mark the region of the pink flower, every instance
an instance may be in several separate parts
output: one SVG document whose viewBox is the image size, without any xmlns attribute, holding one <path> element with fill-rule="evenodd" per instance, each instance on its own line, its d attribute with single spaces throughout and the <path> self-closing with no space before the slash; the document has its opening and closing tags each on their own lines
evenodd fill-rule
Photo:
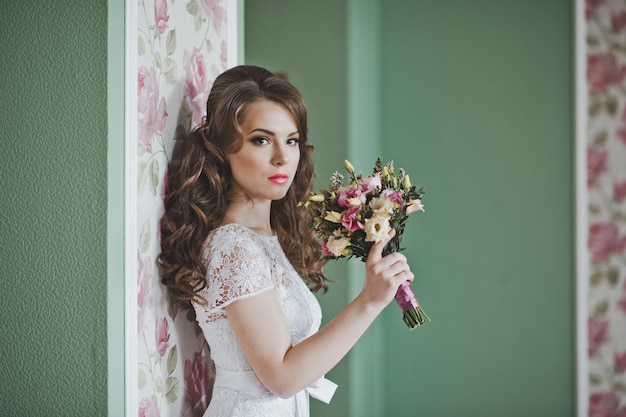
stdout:
<svg viewBox="0 0 626 417">
<path fill-rule="evenodd" d="M 200 10 L 202 18 L 210 18 L 214 26 L 217 33 L 221 33 L 222 27 L 226 19 L 226 9 L 221 6 L 222 0 L 196 0 Z"/>
<path fill-rule="evenodd" d="M 626 351 L 623 351 L 623 352 L 619 354 L 615 351 L 614 358 L 614 366 L 615 370 L 619 373 L 622 373 L 626 371 Z"/>
<path fill-rule="evenodd" d="M 589 358 L 594 357 L 597 352 L 602 345 L 606 342 L 607 338 L 608 325 L 608 321 L 604 320 L 601 321 L 592 317 L 588 319 L 588 335 L 589 341 L 588 354 Z"/>
<path fill-rule="evenodd" d="M 328 248 L 328 241 L 326 240 L 325 239 L 322 243 L 322 251 L 324 255 L 329 256 L 333 256 L 333 254 Z"/>
<path fill-rule="evenodd" d="M 168 342 L 170 338 L 169 329 L 169 325 L 166 317 L 163 317 L 163 320 L 156 320 L 155 339 L 157 350 L 162 358 L 164 356 L 169 346 Z"/>
<path fill-rule="evenodd" d="M 139 405 L 139 417 L 160 417 L 160 412 L 156 395 L 152 395 L 151 397 L 142 399 Z"/>
<path fill-rule="evenodd" d="M 619 31 L 625 28 L 626 26 L 626 12 L 622 11 L 618 13 L 616 12 L 612 12 L 611 15 L 611 22 L 612 26 L 615 31 Z"/>
<path fill-rule="evenodd" d="M 600 175 L 606 171 L 607 165 L 607 161 L 608 155 L 606 150 L 599 150 L 590 146 L 587 150 L 587 165 L 588 177 L 587 182 L 588 188 L 592 188 L 595 184 Z"/>
<path fill-rule="evenodd" d="M 605 91 L 610 84 L 620 84 L 624 79 L 626 75 L 626 67 L 618 65 L 617 59 L 613 53 L 596 53 L 594 54 L 590 54 L 587 58 L 587 79 L 592 92 L 600 92 Z"/>
<path fill-rule="evenodd" d="M 621 182 L 614 182 L 613 185 L 613 190 L 614 198 L 617 200 L 622 200 L 626 198 L 626 180 L 625 180 Z"/>
<path fill-rule="evenodd" d="M 622 286 L 622 295 L 618 301 L 618 306 L 622 311 L 625 315 L 626 313 L 626 280 L 624 280 L 624 284 Z"/>
<path fill-rule="evenodd" d="M 623 252 L 626 247 L 626 237 L 620 240 L 618 234 L 619 232 L 617 224 L 612 222 L 599 223 L 601 222 L 591 224 L 589 231 L 589 248 L 591 252 L 593 260 L 601 262 L 607 260 L 611 254 Z"/>
<path fill-rule="evenodd" d="M 357 220 L 358 213 L 359 215 L 360 206 L 352 206 L 342 212 L 342 224 L 345 228 L 351 232 L 364 228 L 364 224 Z"/>
<path fill-rule="evenodd" d="M 161 35 L 167 30 L 167 23 L 169 19 L 168 10 L 167 0 L 155 0 L 154 7 L 154 11 L 156 26 L 158 30 Z"/>
<path fill-rule="evenodd" d="M 349 208 L 354 206 L 350 201 L 351 199 L 356 198 L 360 200 L 363 205 L 366 201 L 366 195 L 362 193 L 361 188 L 348 187 L 341 190 L 337 199 L 337 203 L 342 207 Z"/>
<path fill-rule="evenodd" d="M 221 66 L 223 70 L 227 70 L 227 62 L 228 56 L 227 49 L 227 45 L 225 41 L 222 41 L 220 47 L 220 56 Z"/>
<path fill-rule="evenodd" d="M 368 177 L 362 178 L 359 183 L 360 187 L 364 194 L 369 194 L 382 187 L 381 180 L 380 175 L 374 175 Z"/>
<path fill-rule="evenodd" d="M 585 3 L 585 14 L 586 20 L 590 20 L 598 6 L 602 5 L 605 1 L 606 0 L 586 0 Z"/>
<path fill-rule="evenodd" d="M 386 197 L 391 201 L 396 204 L 400 207 L 403 207 L 404 203 L 403 195 L 401 191 L 390 189 L 386 189 L 382 191 L 381 195 L 385 196 Z"/>
<path fill-rule="evenodd" d="M 211 85 L 207 74 L 203 55 L 199 49 L 194 47 L 193 51 L 191 54 L 186 50 L 184 51 L 183 60 L 186 76 L 185 85 L 187 98 L 190 102 L 193 115 L 193 123 L 197 125 L 201 124 L 205 112 L 206 102 Z"/>
<path fill-rule="evenodd" d="M 162 134 L 167 117 L 167 106 L 164 98 L 159 98 L 159 93 L 156 73 L 154 67 L 147 67 L 141 66 L 138 71 L 138 123 L 139 127 L 138 136 L 140 144 L 148 147 L 153 133 Z"/>
<path fill-rule="evenodd" d="M 592 393 L 589 400 L 589 417 L 613 417 L 618 409 L 619 405 L 619 397 L 613 392 L 605 392 L 601 393 Z"/>
<path fill-rule="evenodd" d="M 207 363 L 204 356 L 199 352 L 194 352 L 193 361 L 189 359 L 185 360 L 184 376 L 185 386 L 185 408 L 190 411 L 191 417 L 201 417 L 206 409 L 211 397 L 212 383 L 209 379 L 207 373 Z"/>
</svg>

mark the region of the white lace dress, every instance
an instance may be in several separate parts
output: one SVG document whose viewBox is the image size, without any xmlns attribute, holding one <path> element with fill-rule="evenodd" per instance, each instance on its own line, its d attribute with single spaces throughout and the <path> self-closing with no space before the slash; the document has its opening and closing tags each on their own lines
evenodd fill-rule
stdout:
<svg viewBox="0 0 626 417">
<path fill-rule="evenodd" d="M 296 397 L 285 399 L 278 397 L 262 386 L 254 374 L 236 339 L 226 314 L 224 307 L 236 300 L 253 296 L 265 291 L 274 291 L 285 314 L 294 346 L 317 331 L 321 321 L 321 311 L 319 303 L 287 259 L 277 238 L 259 234 L 244 226 L 237 224 L 229 224 L 219 227 L 210 233 L 203 247 L 203 255 L 207 268 L 207 286 L 201 294 L 207 301 L 206 306 L 194 303 L 197 320 L 211 349 L 211 356 L 216 366 L 216 380 L 211 401 L 203 417 L 290 417 L 298 415 L 308 415 L 308 396 L 305 410 L 295 411 L 301 404 L 296 406 Z"/>
</svg>

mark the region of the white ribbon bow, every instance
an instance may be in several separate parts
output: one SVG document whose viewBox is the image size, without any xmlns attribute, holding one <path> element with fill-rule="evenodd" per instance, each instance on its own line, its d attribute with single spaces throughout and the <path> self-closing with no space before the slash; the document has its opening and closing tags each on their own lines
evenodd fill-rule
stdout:
<svg viewBox="0 0 626 417">
<path fill-rule="evenodd" d="M 216 370 L 215 386 L 220 386 L 240 391 L 258 394 L 268 392 L 253 371 L 235 371 L 218 368 Z M 296 417 L 309 417 L 309 395 L 328 404 L 331 400 L 338 386 L 338 385 L 327 379 L 322 377 L 295 395 L 296 407 Z"/>
</svg>

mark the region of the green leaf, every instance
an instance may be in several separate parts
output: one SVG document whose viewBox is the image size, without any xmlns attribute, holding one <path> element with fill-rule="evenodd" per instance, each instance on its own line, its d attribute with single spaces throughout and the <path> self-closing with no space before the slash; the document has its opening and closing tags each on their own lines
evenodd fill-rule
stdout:
<svg viewBox="0 0 626 417">
<path fill-rule="evenodd" d="M 138 193 L 139 195 L 143 194 L 147 181 L 148 177 L 147 176 L 147 165 L 144 161 L 140 161 L 138 167 L 139 174 L 138 183 Z"/>
<path fill-rule="evenodd" d="M 170 31 L 169 31 L 166 38 L 166 49 L 168 56 L 173 54 L 175 52 L 176 48 L 176 43 L 177 41 L 175 29 L 174 29 Z"/>
<path fill-rule="evenodd" d="M 196 1 L 197 0 L 189 0 L 186 6 L 186 9 L 189 14 L 195 17 L 196 16 L 198 15 L 198 5 Z"/>
<path fill-rule="evenodd" d="M 154 58 L 155 67 L 159 69 L 163 68 L 162 67 L 162 62 L 161 57 L 159 52 L 155 52 L 153 56 Z"/>
<path fill-rule="evenodd" d="M 618 283 L 620 276 L 620 271 L 614 268 L 610 268 L 607 274 L 607 278 L 610 284 L 614 286 Z"/>
<path fill-rule="evenodd" d="M 157 188 L 159 180 L 159 165 L 157 160 L 153 159 L 150 164 L 149 168 L 150 174 L 150 182 L 151 190 L 152 194 L 156 196 L 157 194 Z"/>
<path fill-rule="evenodd" d="M 175 344 L 170 350 L 167 360 L 167 366 L 168 374 L 170 375 L 175 371 L 177 364 L 177 347 Z"/>
<path fill-rule="evenodd" d="M 163 382 L 161 377 L 159 376 L 157 376 L 154 381 L 154 386 L 156 393 L 160 394 L 161 393 L 163 392 Z"/>
<path fill-rule="evenodd" d="M 168 403 L 171 404 L 175 402 L 178 397 L 179 383 L 178 379 L 175 377 L 167 377 L 165 385 L 165 397 Z"/>
<path fill-rule="evenodd" d="M 139 370 L 138 375 L 138 388 L 141 389 L 145 387 L 146 385 L 146 378 L 145 373 L 143 370 Z"/>
<path fill-rule="evenodd" d="M 139 248 L 142 253 L 147 251 L 149 247 L 151 239 L 151 237 L 150 222 L 149 219 L 145 220 L 142 226 L 139 237 Z"/>
<path fill-rule="evenodd" d="M 138 42 L 138 55 L 142 56 L 143 55 L 145 54 L 146 50 L 144 41 L 142 37 L 140 36 L 139 35 Z"/>
</svg>

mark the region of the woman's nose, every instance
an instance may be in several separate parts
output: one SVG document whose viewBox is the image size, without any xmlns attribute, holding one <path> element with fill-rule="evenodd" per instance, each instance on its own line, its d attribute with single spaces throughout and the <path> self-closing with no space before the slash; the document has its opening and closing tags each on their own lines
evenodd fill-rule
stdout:
<svg viewBox="0 0 626 417">
<path fill-rule="evenodd" d="M 273 156 L 273 160 L 272 163 L 276 166 L 280 166 L 285 165 L 288 161 L 288 159 L 287 152 L 279 146 L 278 145 L 275 149 Z"/>
</svg>

